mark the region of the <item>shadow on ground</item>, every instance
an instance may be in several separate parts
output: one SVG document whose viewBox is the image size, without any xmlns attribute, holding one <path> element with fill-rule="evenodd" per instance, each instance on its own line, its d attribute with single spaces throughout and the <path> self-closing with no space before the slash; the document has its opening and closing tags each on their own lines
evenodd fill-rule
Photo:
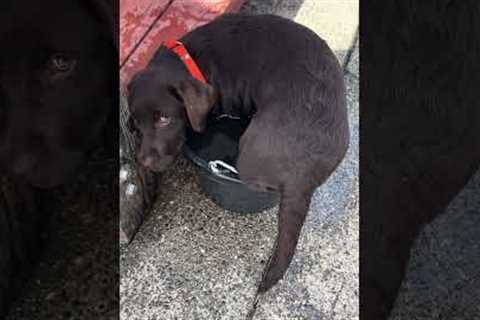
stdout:
<svg viewBox="0 0 480 320">
<path fill-rule="evenodd" d="M 404 282 L 390 320 L 413 319 L 422 320 L 439 319 L 460 320 L 473 319 L 480 319 L 480 261 L 479 257 L 480 247 L 480 177 L 480 169 L 471 179 L 465 188 L 452 202 L 444 213 L 427 226 L 419 236 L 412 250 L 412 255 Z"/>
</svg>

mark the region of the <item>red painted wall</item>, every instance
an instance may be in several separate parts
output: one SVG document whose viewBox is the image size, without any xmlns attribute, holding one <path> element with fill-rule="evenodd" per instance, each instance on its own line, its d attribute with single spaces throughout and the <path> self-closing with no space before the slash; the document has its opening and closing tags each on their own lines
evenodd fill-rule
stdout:
<svg viewBox="0 0 480 320">
<path fill-rule="evenodd" d="M 143 68 L 148 62 L 163 40 L 170 38 L 178 38 L 187 32 L 210 21 L 221 14 L 228 12 L 238 12 L 245 0 L 120 0 L 120 79 L 122 88 L 135 73 Z"/>
</svg>

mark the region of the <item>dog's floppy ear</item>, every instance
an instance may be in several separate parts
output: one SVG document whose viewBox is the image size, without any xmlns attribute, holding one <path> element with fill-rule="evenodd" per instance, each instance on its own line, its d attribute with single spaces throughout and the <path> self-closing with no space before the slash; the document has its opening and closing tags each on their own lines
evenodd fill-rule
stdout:
<svg viewBox="0 0 480 320">
<path fill-rule="evenodd" d="M 119 44 L 119 32 L 118 34 L 119 20 L 118 18 L 119 14 L 118 9 L 118 5 L 117 1 L 107 0 L 87 0 L 83 2 L 87 5 L 87 6 L 97 18 L 103 27 L 105 28 L 106 32 L 111 40 L 114 47 L 118 52 Z"/>
<path fill-rule="evenodd" d="M 142 76 L 142 72 L 140 72 L 133 75 L 133 76 L 127 84 L 126 88 L 127 100 L 129 106 L 131 106 L 135 97 L 136 90 L 138 86 L 138 83 L 140 79 Z"/>
<path fill-rule="evenodd" d="M 126 89 L 127 100 L 129 107 L 132 107 L 133 103 L 137 96 L 138 89 L 147 82 L 152 79 L 152 73 L 145 70 L 141 70 L 132 76 L 132 77 L 127 84 Z"/>
<path fill-rule="evenodd" d="M 190 79 L 185 81 L 180 82 L 177 88 L 177 92 L 182 98 L 185 105 L 186 113 L 193 130 L 200 132 L 205 130 L 208 115 L 216 102 L 218 96 L 216 90 L 211 85 L 203 83 L 195 79 Z"/>
</svg>

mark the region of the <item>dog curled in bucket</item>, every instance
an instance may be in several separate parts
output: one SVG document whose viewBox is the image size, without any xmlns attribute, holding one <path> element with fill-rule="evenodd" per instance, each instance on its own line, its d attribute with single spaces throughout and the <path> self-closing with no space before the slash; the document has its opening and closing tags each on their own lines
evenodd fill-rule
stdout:
<svg viewBox="0 0 480 320">
<path fill-rule="evenodd" d="M 215 113 L 231 114 L 252 118 L 239 143 L 239 154 L 236 165 L 241 180 L 251 189 L 261 191 L 273 191 L 280 194 L 280 205 L 278 215 L 278 232 L 272 255 L 267 265 L 258 292 L 266 292 L 283 277 L 292 259 L 314 190 L 327 180 L 345 156 L 349 142 L 349 133 L 343 72 L 334 54 L 321 38 L 305 27 L 281 17 L 269 15 L 228 14 L 188 33 L 173 45 L 169 44 L 160 47 L 144 70 L 135 75 L 128 87 L 129 103 L 132 121 L 142 136 L 137 160 L 146 168 L 156 172 L 164 171 L 180 153 L 186 138 L 186 130 L 190 128 L 197 132 L 205 131 L 208 116 Z"/>
</svg>

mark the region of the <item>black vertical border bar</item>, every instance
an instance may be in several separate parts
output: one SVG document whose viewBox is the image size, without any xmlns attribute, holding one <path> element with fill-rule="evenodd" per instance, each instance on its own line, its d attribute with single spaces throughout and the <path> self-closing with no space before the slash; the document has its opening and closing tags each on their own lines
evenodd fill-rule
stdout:
<svg viewBox="0 0 480 320">
<path fill-rule="evenodd" d="M 4 156 L 6 142 L 13 134 L 5 136 L 5 121 L 9 121 L 7 109 L 26 105 L 39 96 L 31 93 L 31 87 L 39 91 L 45 88 L 41 86 L 34 87 L 30 84 L 41 82 L 36 75 L 48 65 L 50 55 L 59 51 L 61 56 L 74 56 L 79 52 L 88 52 L 76 60 L 75 67 L 82 68 L 89 56 L 101 57 L 102 64 L 97 63 L 96 70 L 104 68 L 98 82 L 93 71 L 88 83 L 77 81 L 77 87 L 66 87 L 64 107 L 77 98 L 75 107 L 88 109 L 86 105 L 77 105 L 82 97 L 74 95 L 76 89 L 82 89 L 89 94 L 95 90 L 92 83 L 99 83 L 106 92 L 97 92 L 92 106 L 104 106 L 111 109 L 109 120 L 93 145 L 102 147 L 90 153 L 77 175 L 63 184 L 45 188 L 33 185 L 20 175 L 14 177 L 8 163 L 2 158 L 0 169 L 0 319 L 119 319 L 119 207 L 118 191 L 119 149 L 119 0 L 77 0 L 63 1 L 3 0 L 0 5 L 0 147 Z M 82 219 L 73 218 L 62 227 L 73 206 L 94 212 L 84 226 L 75 229 L 75 223 Z M 59 10 L 57 6 L 61 7 L 65 16 L 77 18 L 80 11 L 85 20 L 64 31 L 61 24 L 55 25 Z M 8 80 L 29 83 L 20 88 L 23 96 L 28 97 L 21 103 L 15 103 L 11 96 L 19 95 L 14 86 L 9 86 Z M 78 44 L 68 47 L 78 39 L 89 39 L 94 37 L 97 47 L 78 49 Z M 97 171 L 99 183 L 80 188 L 85 178 L 97 181 Z M 59 197 L 65 197 L 71 206 L 67 209 L 59 206 Z M 65 32 L 70 32 L 71 38 L 59 45 L 55 41 L 65 36 Z M 96 120 L 93 114 L 76 118 L 82 120 L 88 118 L 92 127 Z M 93 24 L 99 29 L 93 34 L 81 34 L 85 30 L 91 30 Z M 33 102 L 32 106 L 51 112 L 46 106 Z M 10 30 L 15 30 L 26 38 L 16 38 Z M 41 31 L 44 25 L 48 25 L 50 33 Z M 50 125 L 64 125 L 55 119 Z M 38 113 L 32 112 L 30 116 L 33 120 Z M 44 132 L 39 132 L 38 136 L 49 136 Z M 55 108 L 65 111 L 59 103 Z M 35 63 L 25 64 L 21 59 Z M 10 47 L 23 50 L 6 50 Z M 53 240 L 58 246 L 52 249 Z M 83 132 L 75 132 L 80 138 Z M 60 152 L 55 155 L 62 160 Z M 23 41 L 25 46 L 17 45 Z M 69 13 L 69 4 L 73 9 Z M 44 170 L 39 164 L 38 170 Z M 25 119 L 26 124 L 32 119 Z"/>
<path fill-rule="evenodd" d="M 412 246 L 422 228 L 441 214 L 480 166 L 480 5 L 479 1 L 434 0 L 420 1 L 386 0 L 386 1 L 360 1 L 361 95 L 360 160 L 360 319 L 381 320 L 388 318 L 394 306 L 409 260 Z M 457 314 L 450 314 L 448 319 L 479 319 L 480 315 L 458 304 Z M 471 257 L 471 261 L 480 266 L 480 255 Z M 445 319 L 434 317 L 436 310 L 430 310 L 432 319 Z"/>
</svg>

